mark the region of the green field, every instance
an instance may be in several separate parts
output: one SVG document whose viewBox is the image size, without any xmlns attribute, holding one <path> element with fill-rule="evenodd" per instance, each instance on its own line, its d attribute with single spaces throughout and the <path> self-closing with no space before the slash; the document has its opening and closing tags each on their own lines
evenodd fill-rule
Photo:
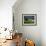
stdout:
<svg viewBox="0 0 46 46">
<path fill-rule="evenodd" d="M 35 22 L 31 19 L 27 19 L 29 20 L 24 20 L 24 23 L 27 24 L 33 24 Z"/>
</svg>

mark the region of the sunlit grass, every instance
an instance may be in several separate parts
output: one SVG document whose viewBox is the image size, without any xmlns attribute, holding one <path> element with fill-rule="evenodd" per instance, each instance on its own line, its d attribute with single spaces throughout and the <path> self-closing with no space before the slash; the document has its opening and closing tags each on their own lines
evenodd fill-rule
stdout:
<svg viewBox="0 0 46 46">
<path fill-rule="evenodd" d="M 29 20 L 24 20 L 25 25 L 26 24 L 31 24 L 35 22 L 31 19 L 27 19 Z"/>
</svg>

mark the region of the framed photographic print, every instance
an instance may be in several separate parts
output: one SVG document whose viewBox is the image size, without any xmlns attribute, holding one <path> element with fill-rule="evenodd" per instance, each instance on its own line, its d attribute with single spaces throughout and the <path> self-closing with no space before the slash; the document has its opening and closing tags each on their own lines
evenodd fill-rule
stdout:
<svg viewBox="0 0 46 46">
<path fill-rule="evenodd" d="M 37 24 L 37 14 L 22 14 L 22 25 L 27 26 L 36 26 Z"/>
</svg>

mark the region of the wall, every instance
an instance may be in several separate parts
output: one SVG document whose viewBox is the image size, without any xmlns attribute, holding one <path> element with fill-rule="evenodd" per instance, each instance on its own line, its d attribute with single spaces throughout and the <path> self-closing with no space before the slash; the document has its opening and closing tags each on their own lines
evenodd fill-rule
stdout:
<svg viewBox="0 0 46 46">
<path fill-rule="evenodd" d="M 46 0 L 42 0 L 41 3 L 41 34 L 42 46 L 46 46 Z"/>
<path fill-rule="evenodd" d="M 33 40 L 35 42 L 36 46 L 41 46 L 41 24 L 40 26 L 41 22 L 40 24 L 41 16 L 40 11 L 41 13 L 40 9 L 41 11 L 41 1 L 39 0 L 24 0 L 20 3 L 19 4 L 18 6 L 16 2 L 16 5 L 13 6 L 13 10 L 14 18 L 15 22 L 14 20 L 15 30 L 15 31 L 18 30 L 18 32 L 22 32 L 23 33 L 23 37 L 29 39 Z M 22 14 L 37 14 L 37 26 L 22 26 Z"/>
<path fill-rule="evenodd" d="M 12 29 L 12 8 L 13 4 L 17 1 L 15 0 L 0 0 L 0 27 L 6 27 L 10 29 Z"/>
</svg>

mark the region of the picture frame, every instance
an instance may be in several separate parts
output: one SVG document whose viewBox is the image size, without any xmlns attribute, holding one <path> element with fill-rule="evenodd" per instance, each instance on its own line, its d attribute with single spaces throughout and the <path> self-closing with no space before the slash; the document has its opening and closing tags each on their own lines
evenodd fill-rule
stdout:
<svg viewBox="0 0 46 46">
<path fill-rule="evenodd" d="M 37 14 L 22 14 L 22 26 L 36 26 L 37 24 Z"/>
</svg>

